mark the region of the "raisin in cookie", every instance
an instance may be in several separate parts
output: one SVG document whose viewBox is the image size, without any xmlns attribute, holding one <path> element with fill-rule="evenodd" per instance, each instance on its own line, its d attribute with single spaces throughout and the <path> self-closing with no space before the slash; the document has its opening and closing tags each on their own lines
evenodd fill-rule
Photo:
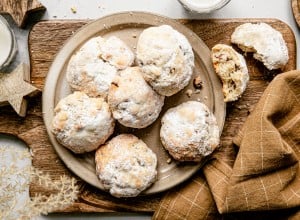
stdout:
<svg viewBox="0 0 300 220">
<path fill-rule="evenodd" d="M 192 48 L 186 37 L 168 25 L 163 25 L 156 27 L 151 27 L 144 30 L 139 37 L 137 45 L 137 60 L 143 71 L 143 75 L 145 79 L 153 88 L 158 93 L 165 96 L 170 96 L 178 92 L 188 85 L 192 75 L 194 66 L 194 56 Z"/>
<path fill-rule="evenodd" d="M 164 97 L 156 93 L 147 83 L 142 76 L 141 71 L 139 67 L 130 67 L 118 73 L 113 81 L 109 90 L 108 102 L 113 114 L 113 117 L 120 123 L 125 126 L 135 128 L 142 128 L 146 127 L 154 122 L 158 117 L 164 103 Z"/>
<path fill-rule="evenodd" d="M 112 195 L 116 197 L 132 197 L 136 196 L 151 185 L 156 180 L 157 170 L 156 171 L 157 164 L 157 160 L 156 156 L 146 144 L 135 136 L 130 134 L 122 134 L 115 137 L 99 148 L 96 152 L 95 158 L 96 166 L 96 173 L 104 187 Z"/>
<path fill-rule="evenodd" d="M 71 150 L 75 153 L 83 153 L 92 151 L 96 149 L 107 140 L 108 137 L 113 133 L 114 127 L 114 119 L 113 119 L 107 103 L 101 98 L 90 98 L 85 93 L 79 92 L 75 92 L 60 100 L 54 110 L 54 117 L 52 121 L 52 131 L 58 141 L 67 148 Z"/>
<path fill-rule="evenodd" d="M 212 49 L 211 55 L 213 64 L 215 71 L 221 80 L 223 85 L 223 89 L 224 99 L 225 102 L 236 101 L 242 94 L 245 90 L 249 79 L 248 69 L 244 57 L 238 53 L 230 46 L 222 44 L 216 44 Z"/>
<path fill-rule="evenodd" d="M 164 147 L 174 159 L 181 161 L 192 161 L 199 162 L 205 157 L 212 153 L 219 144 L 220 139 L 219 136 L 219 129 L 215 117 L 209 110 L 206 105 L 196 101 L 188 101 L 168 110 L 162 118 L 161 122 L 162 124 L 160 132 L 161 141 Z"/>
</svg>

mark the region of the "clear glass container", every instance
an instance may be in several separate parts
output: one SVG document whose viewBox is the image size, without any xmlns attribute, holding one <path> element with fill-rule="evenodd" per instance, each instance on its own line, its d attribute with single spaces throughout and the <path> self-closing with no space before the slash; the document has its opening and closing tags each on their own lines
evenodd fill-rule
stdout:
<svg viewBox="0 0 300 220">
<path fill-rule="evenodd" d="M 217 10 L 223 7 L 228 3 L 231 1 L 229 0 L 178 0 L 186 9 L 192 12 L 199 13 L 209 13 L 213 11 Z"/>
<path fill-rule="evenodd" d="M 17 49 L 17 45 L 15 37 L 13 32 L 9 25 L 4 17 L 0 15 L 0 70 L 9 65 L 10 61 L 11 62 L 15 55 Z"/>
</svg>

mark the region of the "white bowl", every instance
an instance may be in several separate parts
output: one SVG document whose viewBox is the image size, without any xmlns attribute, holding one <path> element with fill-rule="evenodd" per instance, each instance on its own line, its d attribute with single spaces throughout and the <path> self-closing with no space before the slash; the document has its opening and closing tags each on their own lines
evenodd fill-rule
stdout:
<svg viewBox="0 0 300 220">
<path fill-rule="evenodd" d="M 225 6 L 230 0 L 178 0 L 186 9 L 192 12 L 201 13 L 209 13 L 216 10 L 221 8 Z"/>
<path fill-rule="evenodd" d="M 16 42 L 15 37 L 11 29 L 5 19 L 5 18 L 0 15 L 0 69 L 1 69 L 7 66 L 12 60 L 15 54 L 16 50 Z"/>
</svg>

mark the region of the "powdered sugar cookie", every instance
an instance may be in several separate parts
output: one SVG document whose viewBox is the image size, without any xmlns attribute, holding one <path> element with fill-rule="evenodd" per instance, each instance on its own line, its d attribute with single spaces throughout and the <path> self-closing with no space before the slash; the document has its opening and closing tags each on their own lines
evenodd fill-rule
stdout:
<svg viewBox="0 0 300 220">
<path fill-rule="evenodd" d="M 219 129 L 215 117 L 204 104 L 196 101 L 188 101 L 168 110 L 162 118 L 161 122 L 162 124 L 160 132 L 161 141 L 163 145 L 173 158 L 180 161 L 201 161 L 205 157 L 212 153 L 219 144 L 220 139 L 219 136 Z"/>
<path fill-rule="evenodd" d="M 184 88 L 189 82 L 193 73 L 194 63 L 194 56 L 192 48 L 186 37 L 168 25 L 163 25 L 158 27 L 151 27 L 144 30 L 139 37 L 137 45 L 137 60 L 143 71 L 143 75 L 145 79 L 153 88 L 158 93 L 165 96 L 171 96 Z"/>
<path fill-rule="evenodd" d="M 114 119 L 113 119 L 107 103 L 101 98 L 91 98 L 81 92 L 74 92 L 60 101 L 55 108 L 54 113 L 54 117 L 52 121 L 52 131 L 58 141 L 67 148 L 71 150 L 75 153 L 81 153 L 93 151 L 106 141 L 109 136 L 113 133 L 114 127 Z"/>
<path fill-rule="evenodd" d="M 156 180 L 157 170 L 156 172 L 157 160 L 156 156 L 144 142 L 133 135 L 129 134 L 122 134 L 115 137 L 99 148 L 96 152 L 95 158 L 96 166 L 96 173 L 104 187 L 112 195 L 116 197 L 132 197 L 136 196 L 151 185 Z"/>
</svg>

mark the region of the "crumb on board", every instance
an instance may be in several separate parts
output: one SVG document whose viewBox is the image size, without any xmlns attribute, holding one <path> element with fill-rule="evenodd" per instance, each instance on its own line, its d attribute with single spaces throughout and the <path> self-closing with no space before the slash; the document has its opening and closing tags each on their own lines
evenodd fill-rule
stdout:
<svg viewBox="0 0 300 220">
<path fill-rule="evenodd" d="M 191 89 L 189 89 L 186 91 L 186 95 L 190 98 L 192 96 L 193 92 Z"/>
<path fill-rule="evenodd" d="M 171 158 L 168 158 L 166 162 L 169 164 L 173 161 L 172 160 Z"/>
<path fill-rule="evenodd" d="M 69 9 L 71 9 L 72 13 L 75 13 L 73 14 L 77 13 L 77 11 L 76 7 L 73 6 Z"/>
<path fill-rule="evenodd" d="M 197 89 L 201 89 L 203 85 L 203 83 L 200 77 L 201 76 L 198 76 L 194 78 L 193 83 L 194 87 Z"/>
<path fill-rule="evenodd" d="M 197 89 L 193 92 L 196 94 L 202 93 L 201 92 L 201 90 L 200 89 Z"/>
</svg>

